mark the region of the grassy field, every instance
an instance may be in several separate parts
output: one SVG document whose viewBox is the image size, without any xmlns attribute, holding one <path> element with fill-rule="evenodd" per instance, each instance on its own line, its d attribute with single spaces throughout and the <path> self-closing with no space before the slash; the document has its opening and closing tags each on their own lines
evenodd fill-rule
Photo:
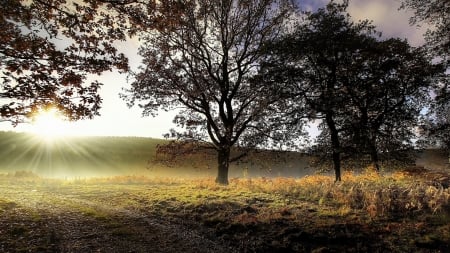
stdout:
<svg viewBox="0 0 450 253">
<path fill-rule="evenodd" d="M 230 186 L 220 186 L 214 183 L 216 160 L 213 155 L 198 154 L 183 156 L 169 162 L 154 152 L 162 140 L 130 137 L 72 137 L 56 143 L 45 143 L 31 135 L 0 131 L 0 252 L 399 252 L 450 252 L 450 178 L 446 170 L 446 154 L 431 150 L 420 153 L 417 161 L 418 167 L 406 168 L 395 171 L 388 170 L 378 175 L 369 168 L 356 168 L 357 173 L 344 172 L 342 183 L 334 183 L 332 175 L 315 173 L 309 166 L 309 157 L 301 153 L 264 151 L 255 154 L 230 168 Z"/>
<path fill-rule="evenodd" d="M 397 172 L 389 176 L 384 176 L 368 171 L 356 176 L 346 172 L 341 183 L 334 183 L 332 177 L 315 175 L 300 179 L 284 178 L 232 179 L 229 186 L 217 186 L 211 178 L 198 179 L 164 178 L 157 179 L 140 176 L 120 176 L 75 180 L 45 179 L 28 172 L 18 172 L 0 176 L 0 252 L 450 252 L 450 190 L 435 182 L 440 178 L 449 178 L 447 174 L 422 171 Z"/>
</svg>

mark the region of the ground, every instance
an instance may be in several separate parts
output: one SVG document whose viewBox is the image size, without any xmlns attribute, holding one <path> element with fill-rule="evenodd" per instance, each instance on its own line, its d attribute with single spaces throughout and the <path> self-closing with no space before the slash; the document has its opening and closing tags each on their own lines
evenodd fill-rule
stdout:
<svg viewBox="0 0 450 253">
<path fill-rule="evenodd" d="M 436 186 L 416 180 L 405 174 L 401 177 L 389 177 L 377 191 L 377 180 L 363 175 L 356 180 L 345 178 L 349 183 L 335 184 L 327 177 L 312 177 L 308 179 L 232 179 L 229 186 L 214 185 L 213 179 L 191 180 L 148 179 L 143 177 L 122 177 L 70 181 L 44 179 L 16 174 L 0 176 L 0 252 L 450 252 L 450 192 L 441 185 Z M 376 190 L 372 193 L 366 189 L 368 185 Z"/>
</svg>

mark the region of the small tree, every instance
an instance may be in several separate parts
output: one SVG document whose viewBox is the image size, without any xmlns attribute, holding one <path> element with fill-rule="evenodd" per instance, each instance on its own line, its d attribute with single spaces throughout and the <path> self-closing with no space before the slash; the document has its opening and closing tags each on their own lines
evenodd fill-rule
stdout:
<svg viewBox="0 0 450 253">
<path fill-rule="evenodd" d="M 101 84 L 95 81 L 90 84 L 85 84 L 87 74 L 99 74 L 114 67 L 120 70 L 127 70 L 127 59 L 114 48 L 112 44 L 115 40 L 122 40 L 126 38 L 124 32 L 111 22 L 112 16 L 101 11 L 101 4 L 96 1 L 72 2 L 50 0 L 46 1 L 40 0 L 27 1 L 21 0 L 0 0 L 0 121 L 9 121 L 15 124 L 22 122 L 40 108 L 44 107 L 53 106 L 64 112 L 69 119 L 90 118 L 98 114 L 101 102 L 98 92 Z"/>
<path fill-rule="evenodd" d="M 176 2 L 178 7 L 166 12 L 162 9 L 161 18 L 173 21 L 166 26 L 148 30 L 143 33 L 141 38 L 144 44 L 140 49 L 140 54 L 143 58 L 143 65 L 138 72 L 133 75 L 134 81 L 124 97 L 131 106 L 140 100 L 144 115 L 155 114 L 159 109 L 168 110 L 180 108 L 179 112 L 174 121 L 184 132 L 173 132 L 173 136 L 186 140 L 192 140 L 210 145 L 218 152 L 218 174 L 216 182 L 227 185 L 229 163 L 235 159 L 229 155 L 233 147 L 262 147 L 270 144 L 270 139 L 277 139 L 282 135 L 280 122 L 277 117 L 278 105 L 278 98 L 271 95 L 271 88 L 253 79 L 259 68 L 259 63 L 262 58 L 262 45 L 276 38 L 283 30 L 284 22 L 288 16 L 291 6 L 288 1 L 278 0 L 237 1 L 233 0 L 197 0 Z"/>
</svg>

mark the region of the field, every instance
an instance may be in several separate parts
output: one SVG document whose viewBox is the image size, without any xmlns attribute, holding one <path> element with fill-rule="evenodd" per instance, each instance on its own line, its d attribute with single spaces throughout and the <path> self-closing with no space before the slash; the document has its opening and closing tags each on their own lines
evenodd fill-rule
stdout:
<svg viewBox="0 0 450 253">
<path fill-rule="evenodd" d="M 450 248 L 450 190 L 424 177 L 418 177 L 416 172 L 401 172 L 382 177 L 369 171 L 360 175 L 345 174 L 343 182 L 335 184 L 330 176 L 311 176 L 300 179 L 286 178 L 233 179 L 229 186 L 218 186 L 210 179 L 152 179 L 141 176 L 124 176 L 78 180 L 45 179 L 24 171 L 0 176 L 0 252 L 448 252 Z M 436 178 L 449 177 L 443 174 L 435 174 Z"/>
<path fill-rule="evenodd" d="M 317 252 L 450 252 L 450 178 L 444 167 L 433 170 L 416 167 L 378 174 L 366 167 L 357 173 L 345 172 L 342 182 L 334 183 L 332 174 L 314 174 L 308 167 L 306 155 L 285 153 L 263 153 L 232 168 L 229 186 L 220 186 L 214 183 L 214 160 L 193 156 L 168 164 L 155 158 L 155 148 L 160 141 L 142 138 L 123 138 L 101 137 L 71 140 L 64 144 L 44 145 L 23 134 L 3 133 L 0 164 L 0 252 Z M 418 163 L 426 166 L 442 165 L 445 159 L 436 152 L 421 153 Z"/>
</svg>

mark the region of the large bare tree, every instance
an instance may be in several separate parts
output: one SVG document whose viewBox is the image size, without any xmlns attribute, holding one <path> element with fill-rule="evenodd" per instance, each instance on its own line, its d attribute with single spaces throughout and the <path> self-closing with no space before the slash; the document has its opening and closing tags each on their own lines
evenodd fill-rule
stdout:
<svg viewBox="0 0 450 253">
<path fill-rule="evenodd" d="M 139 103 L 145 115 L 155 114 L 160 110 L 180 110 L 174 121 L 186 131 L 174 133 L 178 138 L 203 142 L 217 150 L 218 158 L 218 175 L 216 181 L 221 184 L 228 184 L 228 173 L 229 163 L 235 158 L 230 155 L 232 147 L 240 146 L 248 148 L 273 144 L 283 136 L 283 126 L 277 118 L 279 108 L 277 96 L 271 96 L 273 87 L 264 85 L 253 78 L 257 73 L 262 56 L 262 46 L 267 42 L 275 39 L 284 29 L 292 7 L 288 0 L 193 0 L 162 3 L 158 13 L 160 18 L 170 22 L 164 22 L 165 26 L 147 30 L 142 37 L 143 45 L 140 49 L 140 54 L 143 58 L 143 63 L 138 72 L 133 75 L 134 79 L 130 88 L 123 96 L 132 105 Z"/>
</svg>

